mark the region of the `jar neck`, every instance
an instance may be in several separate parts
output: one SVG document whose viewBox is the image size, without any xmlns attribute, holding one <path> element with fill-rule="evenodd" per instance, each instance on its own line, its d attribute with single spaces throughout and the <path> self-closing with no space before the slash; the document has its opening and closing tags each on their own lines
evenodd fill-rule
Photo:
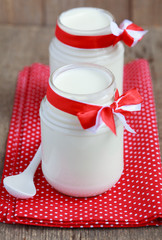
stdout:
<svg viewBox="0 0 162 240">
<path fill-rule="evenodd" d="M 65 53 L 72 56 L 87 57 L 98 57 L 102 56 L 106 54 L 107 56 L 114 53 L 114 52 L 118 50 L 118 44 L 117 44 L 114 46 L 110 46 L 105 48 L 101 48 L 85 49 L 75 47 L 65 44 L 55 37 L 54 39 L 53 37 L 50 47 L 50 53 L 54 55 L 52 56 L 56 55 L 53 52 L 59 51 L 60 54 L 60 52 L 64 54 L 66 54 Z M 67 57 L 65 56 L 64 56 L 65 58 Z"/>
</svg>

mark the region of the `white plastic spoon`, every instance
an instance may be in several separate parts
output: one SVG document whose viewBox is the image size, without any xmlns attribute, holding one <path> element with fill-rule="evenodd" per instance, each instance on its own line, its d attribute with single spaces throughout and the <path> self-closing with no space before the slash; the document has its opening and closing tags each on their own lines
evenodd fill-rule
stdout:
<svg viewBox="0 0 162 240">
<path fill-rule="evenodd" d="M 35 172 L 41 160 L 41 145 L 40 145 L 34 157 L 26 169 L 21 173 L 17 175 L 9 176 L 5 178 L 4 177 L 3 183 L 6 190 L 13 196 L 17 198 L 26 199 L 31 197 L 35 195 L 36 194 L 36 190 L 33 179 Z"/>
</svg>

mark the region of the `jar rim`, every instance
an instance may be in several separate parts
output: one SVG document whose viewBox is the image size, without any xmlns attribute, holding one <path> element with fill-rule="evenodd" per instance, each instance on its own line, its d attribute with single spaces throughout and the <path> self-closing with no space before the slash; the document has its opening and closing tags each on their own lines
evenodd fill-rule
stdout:
<svg viewBox="0 0 162 240">
<path fill-rule="evenodd" d="M 109 17 L 111 21 L 115 21 L 115 19 L 113 15 L 107 10 L 101 8 L 89 7 L 79 7 L 77 8 L 73 8 L 63 12 L 60 14 L 57 20 L 57 22 L 60 28 L 64 30 L 69 33 L 69 32 L 71 33 L 72 32 L 76 34 L 77 35 L 83 35 L 83 34 L 88 36 L 91 35 L 97 35 L 102 34 L 102 35 L 109 32 L 110 30 L 110 25 L 109 23 L 106 27 L 100 28 L 93 30 L 81 30 L 72 28 L 67 26 L 62 23 L 61 18 L 62 16 L 68 12 L 73 11 L 77 9 L 96 9 L 96 10 L 104 13 L 109 16 Z"/>
<path fill-rule="evenodd" d="M 115 78 L 113 74 L 110 70 L 103 66 L 95 64 L 87 63 L 80 63 L 82 64 L 77 63 L 79 64 L 74 64 L 66 65 L 58 69 L 52 73 L 49 79 L 49 83 L 52 89 L 62 96 L 65 96 L 70 99 L 77 99 L 78 102 L 80 98 L 81 99 L 83 100 L 85 99 L 90 101 L 97 98 L 101 98 L 105 96 L 110 95 L 110 99 L 114 96 L 116 89 Z M 62 73 L 71 69 L 75 69 L 76 68 L 90 68 L 99 69 L 99 70 L 104 72 L 109 76 L 110 82 L 104 89 L 100 90 L 97 92 L 81 94 L 77 94 L 64 91 L 56 87 L 56 86 L 54 83 L 54 79 L 56 79 L 58 75 Z"/>
</svg>

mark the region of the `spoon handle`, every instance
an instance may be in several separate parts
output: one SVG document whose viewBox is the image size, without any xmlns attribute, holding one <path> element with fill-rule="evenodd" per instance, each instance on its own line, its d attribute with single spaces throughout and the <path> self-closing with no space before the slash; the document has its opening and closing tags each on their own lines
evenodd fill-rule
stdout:
<svg viewBox="0 0 162 240">
<path fill-rule="evenodd" d="M 33 175 L 34 177 L 34 174 L 41 160 L 41 143 L 35 155 L 32 160 L 28 166 L 24 171 L 24 173 Z"/>
</svg>

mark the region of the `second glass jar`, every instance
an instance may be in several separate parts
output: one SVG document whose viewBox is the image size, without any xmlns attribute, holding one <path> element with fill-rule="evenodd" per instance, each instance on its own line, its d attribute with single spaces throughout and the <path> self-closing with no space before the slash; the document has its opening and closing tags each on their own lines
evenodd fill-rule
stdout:
<svg viewBox="0 0 162 240">
<path fill-rule="evenodd" d="M 120 93 L 124 92 L 123 91 L 123 76 L 124 54 L 124 47 L 122 43 L 118 42 L 115 46 L 111 46 L 104 48 L 96 48 L 90 49 L 78 48 L 67 45 L 62 42 L 56 37 L 54 37 L 51 42 L 49 48 L 49 55 L 50 71 L 51 73 L 57 69 L 63 66 L 68 64 L 79 63 L 90 63 L 102 65 L 111 70 L 115 77 L 117 87 Z M 71 34 L 79 36 L 96 36 L 100 35 L 111 34 L 110 25 L 111 21 L 114 21 L 112 14 L 105 10 L 101 9 L 88 7 L 82 8 L 75 8 L 62 13 L 59 17 L 57 23 L 60 29 L 61 29 L 68 34 Z"/>
</svg>

